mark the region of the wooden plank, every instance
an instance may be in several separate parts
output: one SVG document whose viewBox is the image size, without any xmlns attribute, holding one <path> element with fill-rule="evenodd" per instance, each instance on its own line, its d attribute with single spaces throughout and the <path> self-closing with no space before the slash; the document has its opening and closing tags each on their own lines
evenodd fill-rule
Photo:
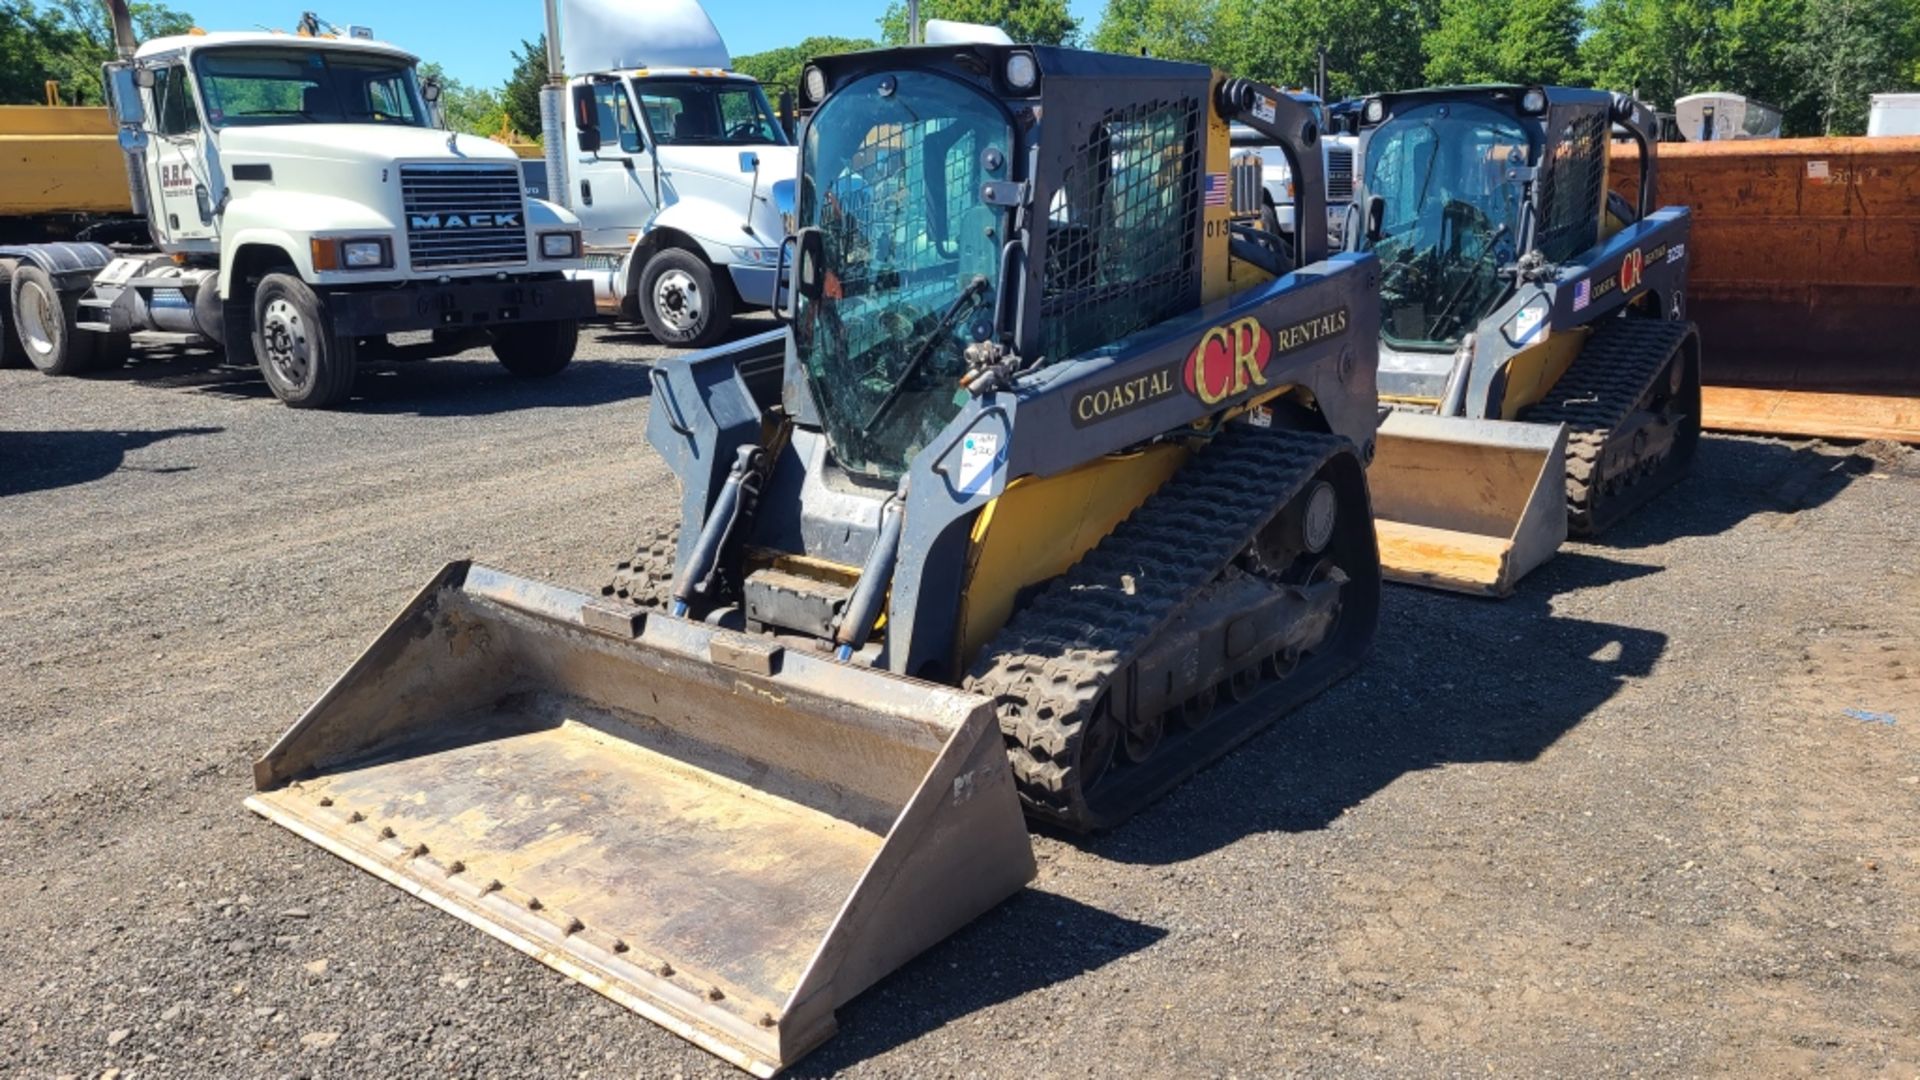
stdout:
<svg viewBox="0 0 1920 1080">
<path fill-rule="evenodd" d="M 1498 537 L 1436 528 L 1376 518 L 1376 534 L 1384 573 L 1388 580 L 1479 595 L 1502 596 L 1510 592 L 1514 583 L 1508 579 L 1509 555 L 1513 546 L 1510 540 Z"/>
<path fill-rule="evenodd" d="M 1920 397 L 1822 393 L 1766 389 L 1748 389 L 1710 386 L 1703 389 L 1703 424 L 1710 430 L 1755 434 L 1857 440 L 1885 439 L 1920 445 Z"/>
</svg>

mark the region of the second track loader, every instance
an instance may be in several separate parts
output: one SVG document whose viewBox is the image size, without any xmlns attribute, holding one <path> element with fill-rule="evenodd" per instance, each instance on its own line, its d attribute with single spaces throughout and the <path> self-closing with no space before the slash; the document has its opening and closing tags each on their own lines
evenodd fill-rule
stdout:
<svg viewBox="0 0 1920 1080">
<path fill-rule="evenodd" d="M 1042 47 L 953 44 L 835 56 L 809 65 L 784 330 L 653 366 L 647 436 L 680 481 L 679 513 L 592 598 L 463 563 L 448 569 L 256 767 L 255 810 L 755 1073 L 769 1076 L 832 1033 L 836 1006 L 1022 886 L 1035 870 L 1020 811 L 1074 830 L 1109 827 L 1358 665 L 1375 631 L 1380 579 L 1365 471 L 1375 430 L 1376 259 L 1327 251 L 1316 123 L 1305 103 L 1199 66 Z M 1289 156 L 1304 195 L 1293 252 L 1257 227 L 1258 189 L 1235 191 L 1228 121 L 1255 125 Z"/>
<path fill-rule="evenodd" d="M 1622 95 L 1562 87 L 1484 86 L 1411 91 L 1368 98 L 1361 107 L 1359 183 L 1348 245 L 1381 258 L 1380 396 L 1394 408 L 1382 427 L 1371 473 L 1384 567 L 1391 579 L 1473 593 L 1506 595 L 1570 535 L 1593 536 L 1685 472 L 1700 430 L 1699 340 L 1684 308 L 1691 214 L 1684 208 L 1654 206 L 1657 120 L 1645 106 Z M 1618 127 L 1639 144 L 1644 165 L 1637 202 L 1608 196 L 1609 134 Z"/>
</svg>

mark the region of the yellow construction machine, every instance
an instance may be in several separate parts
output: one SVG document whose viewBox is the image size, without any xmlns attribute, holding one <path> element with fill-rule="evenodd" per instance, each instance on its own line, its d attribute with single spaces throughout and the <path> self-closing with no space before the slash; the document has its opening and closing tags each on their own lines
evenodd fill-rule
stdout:
<svg viewBox="0 0 1920 1080">
<path fill-rule="evenodd" d="M 803 73 L 808 106 L 782 310 L 786 329 L 654 365 L 647 435 L 680 481 L 678 513 L 593 597 L 463 563 L 447 568 L 256 766 L 254 810 L 753 1072 L 769 1076 L 832 1033 L 836 1006 L 1023 886 L 1035 869 L 1021 812 L 1077 830 L 1112 826 L 1358 664 L 1373 637 L 1381 582 L 1364 467 L 1375 439 L 1376 259 L 1327 251 L 1317 124 L 1307 104 L 1201 66 L 1044 47 L 947 44 L 823 58 Z M 1258 161 L 1233 161 L 1228 121 L 1255 126 L 1289 157 L 1302 194 L 1292 252 L 1258 227 Z"/>
<path fill-rule="evenodd" d="M 1381 258 L 1380 396 L 1395 408 L 1381 427 L 1377 457 L 1370 470 L 1384 567 L 1390 579 L 1473 593 L 1504 595 L 1572 535 L 1593 536 L 1685 473 L 1701 429 L 1699 337 L 1685 312 L 1690 211 L 1655 205 L 1655 116 L 1645 106 L 1622 95 L 1561 87 L 1481 86 L 1411 91 L 1367 98 L 1358 111 L 1361 164 L 1348 246 Z M 1608 194 L 1609 133 L 1618 128 L 1640 144 L 1644 166 L 1635 201 Z"/>
</svg>

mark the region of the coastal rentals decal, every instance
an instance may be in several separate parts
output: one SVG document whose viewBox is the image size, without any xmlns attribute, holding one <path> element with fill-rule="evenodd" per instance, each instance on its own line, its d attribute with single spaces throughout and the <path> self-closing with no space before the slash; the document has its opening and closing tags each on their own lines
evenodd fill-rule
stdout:
<svg viewBox="0 0 1920 1080">
<path fill-rule="evenodd" d="M 1684 258 L 1685 252 L 1684 245 L 1676 244 L 1670 247 L 1665 244 L 1646 249 L 1632 249 L 1623 258 L 1618 271 L 1604 278 L 1584 279 L 1574 284 L 1572 310 L 1578 313 L 1617 290 L 1629 296 L 1643 285 L 1646 266 L 1674 262 Z"/>
<path fill-rule="evenodd" d="M 1342 306 L 1272 330 L 1250 316 L 1210 328 L 1183 359 L 1123 379 L 1107 382 L 1077 393 L 1072 402 L 1072 422 L 1079 428 L 1128 413 L 1183 391 L 1211 407 L 1270 384 L 1266 373 L 1272 361 L 1345 331 L 1350 323 L 1348 309 Z"/>
</svg>

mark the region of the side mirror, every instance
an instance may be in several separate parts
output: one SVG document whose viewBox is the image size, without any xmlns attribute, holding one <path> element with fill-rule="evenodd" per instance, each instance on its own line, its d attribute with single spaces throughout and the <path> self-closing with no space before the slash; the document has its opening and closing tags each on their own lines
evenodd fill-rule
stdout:
<svg viewBox="0 0 1920 1080">
<path fill-rule="evenodd" d="M 739 171 L 743 173 L 756 173 L 761 165 L 757 153 L 750 151 L 742 151 L 738 156 Z"/>
<path fill-rule="evenodd" d="M 1366 201 L 1365 234 L 1369 243 L 1377 243 L 1383 235 L 1385 207 L 1384 196 L 1370 195 Z"/>
<path fill-rule="evenodd" d="M 778 120 L 789 141 L 795 137 L 794 110 L 794 93 L 790 90 L 781 90 L 778 96 L 777 106 Z"/>
<path fill-rule="evenodd" d="M 576 129 L 578 150 L 584 154 L 597 154 L 602 145 L 602 138 L 598 126 L 598 110 L 591 84 L 582 84 L 574 87 L 572 91 L 573 112 Z"/>
<path fill-rule="evenodd" d="M 785 232 L 789 234 L 794 233 L 794 218 L 796 203 L 796 182 L 790 178 L 774 182 L 770 187 L 770 192 L 774 205 L 782 220 Z"/>
<path fill-rule="evenodd" d="M 793 265 L 793 256 L 797 245 L 796 238 L 790 235 L 783 238 L 778 255 L 771 308 L 776 319 L 784 323 L 790 323 L 794 316 L 792 294 L 789 272 Z"/>
<path fill-rule="evenodd" d="M 443 88 L 439 79 L 435 77 L 430 77 L 421 84 L 421 95 L 428 104 L 432 105 L 440 101 L 443 93 Z"/>
<path fill-rule="evenodd" d="M 157 83 L 157 79 L 153 70 L 149 68 L 132 68 L 132 80 L 137 87 L 144 89 L 152 89 Z"/>
<path fill-rule="evenodd" d="M 116 124 L 124 128 L 131 127 L 138 128 L 145 122 L 144 109 L 139 91 L 140 85 L 137 75 L 145 74 L 150 85 L 152 81 L 152 74 L 150 70 L 124 67 L 110 68 L 110 87 Z"/>
<path fill-rule="evenodd" d="M 818 227 L 810 227 L 800 231 L 793 239 L 794 249 L 794 261 L 789 300 L 790 306 L 786 314 L 787 321 L 792 321 L 796 316 L 800 296 L 817 302 L 824 293 L 826 272 L 824 261 L 824 231 Z"/>
</svg>

